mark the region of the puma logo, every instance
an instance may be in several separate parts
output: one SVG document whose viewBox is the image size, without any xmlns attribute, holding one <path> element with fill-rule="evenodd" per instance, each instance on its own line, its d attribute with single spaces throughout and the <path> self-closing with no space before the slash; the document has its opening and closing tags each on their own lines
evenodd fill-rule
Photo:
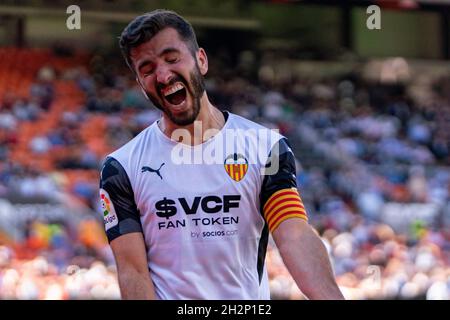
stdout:
<svg viewBox="0 0 450 320">
<path fill-rule="evenodd" d="M 160 171 L 161 167 L 166 163 L 162 163 L 158 169 L 154 169 L 148 166 L 143 166 L 141 170 L 142 173 L 147 171 L 148 172 L 153 172 L 157 174 L 161 179 L 161 180 L 163 179 L 160 173 Z"/>
</svg>

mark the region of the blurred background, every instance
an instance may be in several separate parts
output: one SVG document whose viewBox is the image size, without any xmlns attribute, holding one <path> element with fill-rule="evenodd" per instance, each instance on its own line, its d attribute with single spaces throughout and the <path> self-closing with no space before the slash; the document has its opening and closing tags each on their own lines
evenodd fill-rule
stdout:
<svg viewBox="0 0 450 320">
<path fill-rule="evenodd" d="M 196 0 L 106 0 L 92 1 L 0 0 L 0 299 L 120 299 L 113 256 L 104 235 L 98 197 L 99 172 L 103 156 L 121 146 L 159 117 L 159 113 L 142 95 L 121 56 L 118 46 L 119 33 L 135 16 L 157 8 L 173 9 L 187 18 L 194 26 L 200 44 L 209 54 L 210 70 L 206 82 L 208 93 L 216 105 L 280 131 L 290 139 L 298 161 L 298 183 L 311 223 L 321 236 L 330 254 L 339 286 L 347 299 L 450 299 L 450 281 L 450 0 L 360 1 L 230 0 L 218 1 Z M 271 241 L 267 257 L 272 299 L 305 299 L 286 270 L 276 249 Z M 381 7 L 381 30 L 369 30 L 366 25 L 368 5 Z M 81 7 L 81 29 L 69 30 L 66 25 L 68 5 Z"/>
</svg>

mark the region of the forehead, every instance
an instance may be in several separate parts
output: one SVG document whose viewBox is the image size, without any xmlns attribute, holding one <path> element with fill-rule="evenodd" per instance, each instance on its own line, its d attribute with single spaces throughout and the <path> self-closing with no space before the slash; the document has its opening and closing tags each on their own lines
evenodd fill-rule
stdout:
<svg viewBox="0 0 450 320">
<path fill-rule="evenodd" d="M 130 50 L 130 58 L 136 62 L 144 58 L 149 59 L 155 58 L 161 54 L 164 49 L 169 48 L 174 48 L 184 53 L 187 49 L 186 43 L 181 39 L 177 31 L 174 28 L 168 27 L 159 32 L 151 39 Z"/>
</svg>

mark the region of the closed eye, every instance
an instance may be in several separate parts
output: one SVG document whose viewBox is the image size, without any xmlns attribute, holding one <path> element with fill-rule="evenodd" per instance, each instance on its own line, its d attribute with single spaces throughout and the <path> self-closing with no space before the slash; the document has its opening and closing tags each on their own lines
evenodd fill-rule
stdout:
<svg viewBox="0 0 450 320">
<path fill-rule="evenodd" d="M 154 64 L 150 61 L 149 60 L 145 60 L 140 63 L 138 67 L 139 73 L 143 75 L 143 76 L 147 76 L 153 73 L 154 68 Z"/>
<path fill-rule="evenodd" d="M 164 53 L 164 58 L 167 63 L 172 64 L 178 62 L 180 57 L 178 52 L 179 51 L 170 49 Z"/>
<path fill-rule="evenodd" d="M 171 58 L 167 58 L 166 61 L 171 64 L 178 62 L 178 58 L 176 57 L 172 58 L 171 56 Z"/>
<path fill-rule="evenodd" d="M 143 73 L 142 71 L 144 77 L 151 75 L 153 73 L 153 69 L 145 69 L 147 70 L 143 70 Z"/>
</svg>

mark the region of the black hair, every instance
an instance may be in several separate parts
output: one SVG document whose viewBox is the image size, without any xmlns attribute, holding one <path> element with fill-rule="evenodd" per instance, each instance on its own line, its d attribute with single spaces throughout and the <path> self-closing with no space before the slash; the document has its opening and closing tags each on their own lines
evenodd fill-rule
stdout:
<svg viewBox="0 0 450 320">
<path fill-rule="evenodd" d="M 161 9 L 158 9 L 137 17 L 126 26 L 121 35 L 119 43 L 121 50 L 126 62 L 134 73 L 134 70 L 130 55 L 131 50 L 152 39 L 157 33 L 166 28 L 170 27 L 175 29 L 180 37 L 187 45 L 194 57 L 199 48 L 194 30 L 191 24 L 182 17 L 173 11 Z"/>
</svg>

